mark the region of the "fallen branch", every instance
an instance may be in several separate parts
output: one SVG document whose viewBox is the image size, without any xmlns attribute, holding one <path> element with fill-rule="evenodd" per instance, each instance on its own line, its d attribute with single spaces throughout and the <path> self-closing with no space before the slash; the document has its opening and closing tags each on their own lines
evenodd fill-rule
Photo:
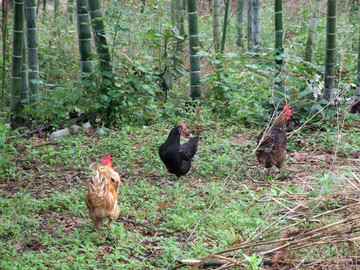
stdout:
<svg viewBox="0 0 360 270">
<path fill-rule="evenodd" d="M 31 147 L 40 147 L 50 145 L 56 145 L 59 143 L 52 141 L 48 142 L 46 142 L 34 145 Z"/>
<path fill-rule="evenodd" d="M 37 125 L 36 121 L 34 121 L 33 124 L 34 124 L 37 131 L 40 137 L 41 138 L 45 139 L 45 135 L 40 127 Z"/>
<path fill-rule="evenodd" d="M 154 236 L 154 230 L 150 227 L 144 224 L 137 222 L 132 221 L 121 217 L 118 217 L 117 221 L 122 222 L 130 223 L 136 226 L 140 226 L 144 227 L 150 231 L 152 235 L 153 234 Z"/>
<path fill-rule="evenodd" d="M 342 259 L 336 258 L 334 259 L 330 259 L 326 260 L 322 259 L 291 259 L 291 263 L 294 264 L 294 263 L 299 265 L 316 264 L 345 264 L 360 265 L 360 258 L 352 258 Z M 268 259 L 264 259 L 266 260 L 263 260 L 263 264 L 269 266 L 274 265 L 273 261 Z M 281 264 L 285 265 L 290 263 L 289 262 L 282 260 L 281 260 L 276 263 Z"/>
<path fill-rule="evenodd" d="M 74 118 L 62 121 L 59 125 L 60 129 L 61 128 L 67 124 L 70 123 L 76 123 L 81 121 L 90 119 L 96 116 L 98 114 L 94 113 L 90 113 L 88 114 L 84 114 Z M 39 127 L 35 122 L 34 124 L 36 128 L 37 129 L 33 130 L 27 132 L 28 135 L 32 135 L 38 132 L 41 138 L 41 131 L 43 135 L 43 131 L 47 131 L 51 129 L 54 126 L 50 124 L 49 124 L 42 126 L 44 127 Z M 38 131 L 40 130 L 40 132 Z"/>
</svg>

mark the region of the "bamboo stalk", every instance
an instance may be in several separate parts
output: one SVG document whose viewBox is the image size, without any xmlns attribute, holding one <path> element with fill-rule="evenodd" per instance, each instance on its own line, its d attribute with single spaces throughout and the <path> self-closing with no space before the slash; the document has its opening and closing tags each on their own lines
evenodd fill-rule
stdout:
<svg viewBox="0 0 360 270">
<path fill-rule="evenodd" d="M 253 30 L 253 35 L 255 50 L 258 51 L 260 50 L 261 38 L 261 15 L 260 0 L 252 0 L 253 2 L 253 17 L 252 15 L 253 22 L 254 32 Z"/>
<path fill-rule="evenodd" d="M 356 90 L 355 99 L 356 101 L 360 100 L 360 26 L 359 28 L 359 32 L 358 49 L 358 55 L 357 64 L 358 62 L 357 69 L 357 73 Z M 358 18 L 358 25 L 360 25 L 360 15 Z"/>
<path fill-rule="evenodd" d="M 43 0 L 43 13 L 47 12 L 46 11 L 47 0 Z"/>
<path fill-rule="evenodd" d="M 244 1 L 246 0 L 237 0 L 237 17 L 236 22 L 237 20 L 236 31 L 236 43 L 239 47 L 243 47 L 244 46 L 242 41 L 243 35 L 244 14 Z"/>
<path fill-rule="evenodd" d="M 307 61 L 311 62 L 312 58 L 312 56 L 316 34 L 316 30 L 317 28 L 320 15 L 320 12 L 322 0 L 315 0 L 314 5 L 311 22 L 310 23 L 307 41 L 306 45 L 305 52 L 304 60 Z"/>
<path fill-rule="evenodd" d="M 29 100 L 28 83 L 28 76 L 26 71 L 27 67 L 26 52 L 26 46 L 25 35 L 23 39 L 22 54 L 22 60 L 21 79 L 21 93 L 20 97 L 21 101 L 22 104 L 27 105 L 29 104 Z M 25 23 L 24 25 L 24 30 L 25 28 Z"/>
<path fill-rule="evenodd" d="M 74 15 L 73 17 L 74 9 L 74 0 L 68 0 L 67 5 L 67 11 L 69 16 L 69 20 L 71 24 L 73 23 L 73 19 Z"/>
<path fill-rule="evenodd" d="M 197 4 L 195 0 L 187 0 L 188 16 L 189 38 L 190 62 L 190 98 L 195 99 L 201 98 L 200 71 L 200 58 L 197 54 L 199 46 L 198 20 Z"/>
<path fill-rule="evenodd" d="M 60 0 L 54 0 L 54 10 L 53 8 L 54 16 L 55 18 L 59 16 L 60 10 Z"/>
<path fill-rule="evenodd" d="M 213 13 L 213 42 L 215 50 L 215 52 L 220 52 L 221 47 L 221 43 L 220 36 L 221 28 L 220 13 L 222 1 L 220 0 L 214 0 L 213 3 L 212 9 Z"/>
<path fill-rule="evenodd" d="M 6 59 L 6 51 L 7 45 L 6 47 L 7 39 L 7 13 L 8 15 L 7 9 L 7 5 L 5 4 L 5 0 L 3 0 L 2 3 L 2 35 L 3 39 L 2 46 L 2 85 L 1 96 L 1 100 L 4 101 L 5 80 L 5 75 L 6 67 L 5 69 Z"/>
<path fill-rule="evenodd" d="M 276 65 L 282 66 L 283 62 L 281 54 L 283 53 L 283 30 L 282 11 L 282 0 L 275 0 L 275 12 L 274 10 L 275 16 L 275 51 L 276 51 L 275 55 L 275 59 Z M 278 68 L 281 69 L 281 68 L 282 67 Z"/>
<path fill-rule="evenodd" d="M 77 16 L 78 36 L 79 52 L 80 56 L 79 60 L 80 64 L 81 77 L 83 81 L 87 79 L 94 69 L 93 53 L 92 48 L 92 35 L 89 12 L 88 14 L 87 0 L 77 0 L 76 2 Z"/>
<path fill-rule="evenodd" d="M 175 13 L 176 27 L 182 37 L 185 35 L 185 26 L 184 22 L 185 18 L 185 11 L 184 0 L 175 0 Z"/>
<path fill-rule="evenodd" d="M 93 31 L 94 41 L 95 39 L 96 50 L 98 55 L 101 73 L 102 74 L 103 84 L 108 87 L 112 87 L 113 85 L 112 71 L 110 54 L 109 52 L 109 48 L 107 44 L 104 22 L 103 14 L 101 8 L 101 4 L 100 0 L 88 0 L 88 5 Z"/>
<path fill-rule="evenodd" d="M 252 20 L 253 14 L 253 10 L 252 12 L 253 6 L 253 0 L 247 0 L 247 5 L 246 3 L 247 11 L 247 47 L 248 51 L 252 51 L 253 49 L 254 44 L 253 35 L 253 27 L 254 29 L 253 22 L 253 18 Z"/>
<path fill-rule="evenodd" d="M 21 95 L 21 81 L 22 59 L 23 48 L 24 30 L 24 0 L 15 0 L 14 3 L 13 43 L 12 81 L 12 88 L 10 102 L 10 120 L 16 123 L 20 122 L 17 114 L 21 112 L 21 105 L 20 101 Z"/>
<path fill-rule="evenodd" d="M 26 19 L 27 25 L 27 40 L 28 62 L 30 71 L 29 74 L 29 103 L 36 106 L 39 102 L 39 77 L 38 54 L 37 30 L 36 17 L 36 11 L 35 0 L 25 0 Z"/>
<path fill-rule="evenodd" d="M 336 0 L 328 0 L 327 17 L 327 26 L 326 49 L 325 70 L 324 97 L 329 101 L 331 101 L 335 85 L 335 76 L 336 54 Z"/>
<path fill-rule="evenodd" d="M 230 0 L 227 0 L 226 2 L 224 18 L 223 29 L 221 45 L 221 49 L 220 52 L 223 53 L 224 51 L 226 39 L 226 35 L 227 29 L 228 20 L 229 6 Z"/>
</svg>

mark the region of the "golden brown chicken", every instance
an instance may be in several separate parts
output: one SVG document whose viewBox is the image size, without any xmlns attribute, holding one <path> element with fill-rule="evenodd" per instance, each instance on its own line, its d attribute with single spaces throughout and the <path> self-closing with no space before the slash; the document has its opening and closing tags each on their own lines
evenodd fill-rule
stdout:
<svg viewBox="0 0 360 270">
<path fill-rule="evenodd" d="M 286 135 L 285 131 L 286 125 L 286 121 L 290 118 L 291 112 L 290 108 L 286 104 L 283 107 L 284 110 L 277 115 L 273 124 L 268 130 L 264 130 L 257 138 L 258 147 L 255 154 L 259 163 L 264 165 L 268 170 L 268 174 L 270 174 L 270 170 L 273 165 L 280 169 L 285 160 L 286 148 Z"/>
<path fill-rule="evenodd" d="M 99 233 L 99 237 L 101 238 L 101 227 L 105 218 L 109 218 L 108 228 L 110 229 L 111 224 L 113 219 L 117 219 L 119 215 L 121 210 L 118 206 L 118 192 L 119 184 L 121 183 L 119 174 L 113 169 L 111 162 L 111 156 L 101 158 L 101 163 L 105 166 L 100 166 L 95 163 L 95 169 L 90 180 L 88 181 L 87 188 L 87 192 L 86 203 L 89 213 L 89 215 Z"/>
</svg>

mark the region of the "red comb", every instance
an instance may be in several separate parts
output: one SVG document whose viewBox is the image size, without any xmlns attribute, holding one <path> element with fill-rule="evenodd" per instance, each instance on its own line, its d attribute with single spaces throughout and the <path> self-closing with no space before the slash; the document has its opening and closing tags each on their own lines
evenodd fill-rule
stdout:
<svg viewBox="0 0 360 270">
<path fill-rule="evenodd" d="M 286 105 L 284 105 L 283 108 L 285 110 L 291 112 L 291 109 Z"/>
<path fill-rule="evenodd" d="M 183 129 L 187 129 L 186 124 L 185 126 L 184 122 L 179 122 L 179 124 Z"/>
<path fill-rule="evenodd" d="M 105 156 L 99 161 L 104 165 L 111 164 L 111 157 L 109 156 Z"/>
<path fill-rule="evenodd" d="M 288 120 L 290 119 L 291 113 L 292 112 L 290 108 L 286 105 L 284 105 L 283 108 L 286 112 L 287 110 L 286 116 L 285 114 L 285 119 Z"/>
</svg>

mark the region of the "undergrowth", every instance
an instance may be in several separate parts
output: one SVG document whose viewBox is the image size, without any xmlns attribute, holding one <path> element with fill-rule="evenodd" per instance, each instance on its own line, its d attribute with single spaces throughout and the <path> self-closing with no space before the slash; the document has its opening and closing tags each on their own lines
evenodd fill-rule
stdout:
<svg viewBox="0 0 360 270">
<path fill-rule="evenodd" d="M 272 235 L 276 235 L 277 229 L 288 225 L 289 221 L 275 222 L 282 214 L 281 207 L 274 201 L 266 199 L 287 194 L 308 194 L 306 203 L 314 212 L 330 210 L 318 202 L 319 196 L 329 201 L 328 208 L 335 204 L 331 195 L 336 189 L 332 187 L 351 177 L 350 171 L 357 171 L 357 167 L 350 163 L 342 165 L 341 157 L 336 161 L 337 166 L 331 177 L 327 173 L 329 166 L 326 160 L 319 161 L 312 169 L 306 163 L 302 169 L 292 169 L 297 159 L 289 155 L 284 169 L 287 173 L 288 180 L 284 182 L 275 175 L 267 177 L 251 155 L 258 130 L 251 131 L 239 126 L 224 126 L 212 123 L 202 116 L 207 124 L 194 127 L 193 132 L 199 129 L 201 138 L 198 152 L 194 159 L 192 171 L 178 182 L 168 174 L 158 155 L 158 147 L 165 139 L 172 124 L 161 124 L 141 127 L 126 125 L 107 136 L 91 137 L 79 134 L 57 139 L 51 144 L 37 147 L 40 141 L 34 138 L 16 138 L 17 154 L 12 157 L 13 168 L 5 172 L 0 193 L 1 229 L 1 269 L 46 268 L 74 268 L 89 269 L 96 268 L 157 269 L 173 265 L 179 259 L 198 258 L 223 249 L 256 235 L 261 236 L 261 230 L 271 226 Z M 98 161 L 102 155 L 112 155 L 114 162 L 114 167 L 120 174 L 123 182 L 119 190 L 119 205 L 122 210 L 119 220 L 113 223 L 110 232 L 103 228 L 106 237 L 100 240 L 88 217 L 85 203 L 86 183 L 91 174 L 90 163 Z M 313 137 L 298 133 L 296 137 L 290 138 L 288 147 L 300 153 L 319 151 L 320 156 L 329 147 L 333 147 L 331 140 L 324 140 L 328 133 L 324 131 Z M 339 142 L 341 156 L 348 157 L 350 149 L 358 149 L 360 145 L 353 132 L 347 132 Z M 314 183 L 315 190 L 308 190 L 306 185 L 297 183 L 295 179 Z M 257 265 L 262 259 L 248 257 L 248 265 Z M 296 140 L 301 137 L 307 141 L 305 148 L 299 148 Z M 325 172 L 318 174 L 306 171 L 321 169 Z M 300 178 L 293 178 L 299 172 L 306 173 Z M 342 177 L 345 170 L 350 172 Z M 306 223 L 310 227 L 316 224 Z M 290 207 L 289 202 L 282 202 Z"/>
</svg>

